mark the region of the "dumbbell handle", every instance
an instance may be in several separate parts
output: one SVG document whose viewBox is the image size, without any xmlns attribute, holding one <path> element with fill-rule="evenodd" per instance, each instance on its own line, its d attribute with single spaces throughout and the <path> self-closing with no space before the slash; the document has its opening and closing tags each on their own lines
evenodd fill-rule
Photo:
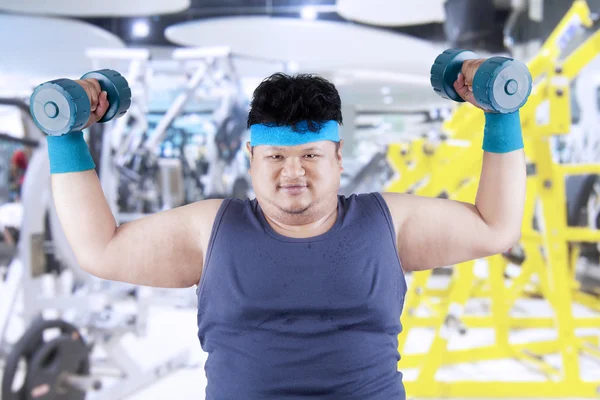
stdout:
<svg viewBox="0 0 600 400">
<path fill-rule="evenodd" d="M 57 136 L 81 130 L 89 123 L 91 111 L 90 107 L 91 103 L 88 95 L 81 83 L 68 79 L 58 79 L 38 85 L 30 97 L 30 110 L 34 121 L 39 128 L 48 135 Z M 99 83 L 102 91 L 106 91 L 109 106 L 103 116 L 98 122 L 107 122 L 114 118 L 118 118 L 125 114 L 131 104 L 131 91 L 125 78 L 116 71 L 105 69 L 87 73 L 81 77 L 81 80 L 90 79 L 96 79 Z"/>
<path fill-rule="evenodd" d="M 63 385 L 69 386 L 83 392 L 93 391 L 91 390 L 97 391 L 102 388 L 102 383 L 100 379 L 88 376 L 83 376 L 69 373 L 65 373 L 59 378 Z"/>
<path fill-rule="evenodd" d="M 106 122 L 114 118 L 118 118 L 124 114 L 130 106 L 131 100 L 131 91 L 125 78 L 115 71 L 106 69 L 97 71 L 90 72 L 82 76 L 80 80 L 89 79 L 96 79 L 98 82 L 102 90 L 107 92 L 107 98 L 109 103 L 109 107 L 105 114 L 98 122 Z"/>
<path fill-rule="evenodd" d="M 475 71 L 469 71 L 465 79 L 472 85 L 473 97 L 479 106 L 485 110 L 491 110 L 501 113 L 509 113 L 517 110 L 524 105 L 531 91 L 532 81 L 531 76 L 526 65 L 510 58 L 504 57 L 494 57 L 483 59 L 473 52 L 461 49 L 449 49 L 440 54 L 436 59 L 431 68 L 431 83 L 434 91 L 442 97 L 459 102 L 466 101 L 454 90 L 454 84 L 462 70 L 465 61 L 477 60 Z"/>
</svg>

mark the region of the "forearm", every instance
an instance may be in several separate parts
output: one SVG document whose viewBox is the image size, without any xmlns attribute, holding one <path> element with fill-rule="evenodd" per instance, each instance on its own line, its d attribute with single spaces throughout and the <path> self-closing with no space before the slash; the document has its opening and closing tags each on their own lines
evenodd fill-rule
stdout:
<svg viewBox="0 0 600 400">
<path fill-rule="evenodd" d="M 97 269 L 105 249 L 116 231 L 116 223 L 103 192 L 86 144 L 81 134 L 70 133 L 71 136 L 49 138 L 48 147 L 50 157 L 52 192 L 56 210 L 65 235 L 81 267 L 86 270 L 93 273 L 92 269 Z"/>
<path fill-rule="evenodd" d="M 520 127 L 517 123 L 518 114 L 513 116 L 505 115 L 501 116 L 496 115 L 486 119 L 486 127 L 484 143 L 484 153 L 479 185 L 475 205 L 482 218 L 490 229 L 491 239 L 501 245 L 511 245 L 519 239 L 521 230 L 526 191 L 526 163 L 522 143 Z"/>
</svg>

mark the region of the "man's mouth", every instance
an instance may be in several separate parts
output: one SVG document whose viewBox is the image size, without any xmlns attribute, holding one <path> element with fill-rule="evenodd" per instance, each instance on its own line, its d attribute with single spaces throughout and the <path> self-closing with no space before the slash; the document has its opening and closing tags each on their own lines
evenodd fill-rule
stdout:
<svg viewBox="0 0 600 400">
<path fill-rule="evenodd" d="M 284 185 L 279 186 L 285 193 L 292 194 L 299 194 L 303 192 L 307 189 L 307 185 L 295 184 L 288 184 Z"/>
</svg>

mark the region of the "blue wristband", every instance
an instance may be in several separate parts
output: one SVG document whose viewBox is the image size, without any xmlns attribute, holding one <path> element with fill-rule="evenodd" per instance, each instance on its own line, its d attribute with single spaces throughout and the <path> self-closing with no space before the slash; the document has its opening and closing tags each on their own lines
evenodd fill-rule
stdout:
<svg viewBox="0 0 600 400">
<path fill-rule="evenodd" d="M 95 165 L 83 136 L 83 132 L 74 132 L 59 136 L 47 135 L 48 150 L 50 165 L 50 173 L 53 174 L 73 172 L 77 172 L 94 169 Z"/>
<path fill-rule="evenodd" d="M 519 111 L 514 111 L 516 112 L 505 114 L 485 112 L 485 125 L 482 149 L 487 152 L 500 153 L 505 153 L 524 148 Z"/>
</svg>

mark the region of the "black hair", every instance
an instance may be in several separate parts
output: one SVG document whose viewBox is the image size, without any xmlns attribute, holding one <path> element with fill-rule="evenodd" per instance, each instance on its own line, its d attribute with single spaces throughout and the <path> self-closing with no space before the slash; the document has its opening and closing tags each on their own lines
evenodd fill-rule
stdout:
<svg viewBox="0 0 600 400">
<path fill-rule="evenodd" d="M 248 117 L 247 127 L 256 124 L 271 124 L 277 126 L 291 126 L 295 131 L 299 131 L 298 126 L 300 122 L 306 121 L 308 130 L 315 132 L 319 130 L 324 122 L 334 120 L 342 125 L 341 100 L 338 92 L 333 84 L 322 77 L 310 74 L 300 74 L 293 76 L 282 73 L 275 73 L 261 82 L 254 92 Z"/>
</svg>

